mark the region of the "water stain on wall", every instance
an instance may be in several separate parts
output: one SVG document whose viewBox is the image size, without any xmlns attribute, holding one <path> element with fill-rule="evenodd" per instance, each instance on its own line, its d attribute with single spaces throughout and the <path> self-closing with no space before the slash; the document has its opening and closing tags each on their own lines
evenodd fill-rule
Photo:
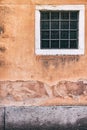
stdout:
<svg viewBox="0 0 87 130">
<path fill-rule="evenodd" d="M 77 62 L 79 62 L 80 58 L 81 57 L 77 55 L 75 56 L 37 56 L 37 58 L 35 58 L 39 61 L 37 62 L 41 62 L 43 66 L 43 67 L 48 68 L 49 68 L 50 65 L 53 65 L 54 67 L 55 68 L 59 66 L 59 65 L 62 66 L 60 65 L 65 66 L 63 65 L 68 64 L 73 63 L 73 64 Z"/>
<path fill-rule="evenodd" d="M 0 46 L 0 52 L 4 53 L 6 50 L 7 49 L 3 46 Z"/>
<path fill-rule="evenodd" d="M 0 67 L 6 66 L 5 65 L 5 61 L 4 60 L 0 60 Z"/>
</svg>

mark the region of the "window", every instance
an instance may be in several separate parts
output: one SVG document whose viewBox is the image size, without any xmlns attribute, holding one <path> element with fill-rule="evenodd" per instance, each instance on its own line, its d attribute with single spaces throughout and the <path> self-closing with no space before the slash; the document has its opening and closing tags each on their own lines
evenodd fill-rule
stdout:
<svg viewBox="0 0 87 130">
<path fill-rule="evenodd" d="M 36 15 L 35 20 L 36 18 L 35 27 L 35 44 L 36 54 L 47 55 L 56 55 L 60 54 L 67 55 L 75 55 L 84 54 L 84 6 L 82 5 L 72 5 L 56 6 L 52 6 L 48 5 L 50 6 L 36 6 Z"/>
</svg>

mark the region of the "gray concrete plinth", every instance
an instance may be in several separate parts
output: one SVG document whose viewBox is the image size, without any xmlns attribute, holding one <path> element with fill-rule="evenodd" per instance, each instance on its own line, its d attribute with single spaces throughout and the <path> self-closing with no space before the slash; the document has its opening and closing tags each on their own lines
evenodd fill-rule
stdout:
<svg viewBox="0 0 87 130">
<path fill-rule="evenodd" d="M 2 106 L 0 109 L 0 130 L 4 130 L 4 117 L 5 119 L 4 112 L 4 108 Z"/>
<path fill-rule="evenodd" d="M 71 130 L 87 130 L 87 108 L 85 105 L 84 107 L 80 106 L 75 107 L 75 106 L 70 107 L 68 106 L 54 106 L 50 107 L 7 107 L 5 113 L 6 113 L 5 118 L 5 130 Z"/>
</svg>

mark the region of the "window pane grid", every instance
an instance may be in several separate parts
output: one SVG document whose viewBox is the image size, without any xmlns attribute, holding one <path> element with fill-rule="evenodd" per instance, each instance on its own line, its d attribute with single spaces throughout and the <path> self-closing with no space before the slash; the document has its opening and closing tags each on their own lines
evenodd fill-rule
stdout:
<svg viewBox="0 0 87 130">
<path fill-rule="evenodd" d="M 46 45 L 41 45 L 41 48 L 44 49 L 52 49 L 56 48 L 61 49 L 77 49 L 78 47 L 78 30 L 79 32 L 78 27 L 78 10 L 77 12 L 71 11 L 60 11 L 56 12 L 58 11 L 51 12 L 53 11 L 48 11 L 46 18 L 47 19 L 43 18 L 42 17 L 43 15 L 45 18 L 45 14 L 46 12 L 45 11 L 41 11 L 41 17 L 42 18 L 40 22 L 41 22 L 41 44 L 46 44 L 47 42 L 47 47 Z M 42 41 L 46 41 L 46 42 L 42 42 Z M 55 18 L 56 16 L 57 18 L 57 19 Z M 75 14 L 75 18 L 74 16 Z M 48 33 L 49 31 L 49 35 Z"/>
<path fill-rule="evenodd" d="M 69 14 L 69 43 L 68 48 L 70 48 L 70 11 Z"/>
<path fill-rule="evenodd" d="M 78 29 L 51 29 L 53 28 L 49 29 L 52 31 L 61 31 L 59 30 L 64 31 L 70 31 L 68 30 L 74 31 L 78 31 Z M 48 29 L 41 29 L 41 31 L 48 31 L 50 30 Z"/>
<path fill-rule="evenodd" d="M 48 30 L 50 30 L 49 37 L 49 48 L 51 48 L 51 11 L 49 14 L 49 25 L 50 29 Z"/>
<path fill-rule="evenodd" d="M 41 40 L 49 40 L 49 41 L 52 40 L 70 40 L 68 39 L 61 39 L 63 38 L 59 39 L 49 39 L 51 40 L 47 39 L 48 38 L 44 39 L 44 38 Z M 77 39 L 69 39 L 72 40 L 79 40 Z"/>
<path fill-rule="evenodd" d="M 51 21 L 69 21 L 69 19 L 63 19 L 65 20 L 61 19 L 51 19 Z M 50 19 L 46 20 L 47 19 L 44 19 L 40 21 L 50 21 Z M 78 18 L 77 20 L 73 19 L 74 20 L 70 19 L 70 21 L 78 21 Z M 60 14 L 61 14 L 61 13 L 60 12 Z"/>
<path fill-rule="evenodd" d="M 61 17 L 61 13 L 59 13 L 59 47 L 60 49 L 60 45 L 61 33 L 61 21 L 60 23 Z"/>
</svg>

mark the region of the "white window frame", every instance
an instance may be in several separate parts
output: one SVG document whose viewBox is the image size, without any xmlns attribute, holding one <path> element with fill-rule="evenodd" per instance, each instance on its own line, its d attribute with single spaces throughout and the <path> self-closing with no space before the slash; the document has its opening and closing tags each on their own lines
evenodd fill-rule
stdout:
<svg viewBox="0 0 87 130">
<path fill-rule="evenodd" d="M 38 5 L 36 6 L 35 15 L 35 53 L 38 55 L 84 55 L 85 41 L 85 6 L 83 5 L 60 5 L 62 6 L 58 5 L 60 6 L 56 5 Z M 79 11 L 79 32 L 78 49 L 41 49 L 40 46 L 40 11 L 43 10 L 43 11 L 50 10 L 56 10 L 63 11 L 61 10 L 67 11 L 65 10 L 70 11 Z"/>
</svg>

